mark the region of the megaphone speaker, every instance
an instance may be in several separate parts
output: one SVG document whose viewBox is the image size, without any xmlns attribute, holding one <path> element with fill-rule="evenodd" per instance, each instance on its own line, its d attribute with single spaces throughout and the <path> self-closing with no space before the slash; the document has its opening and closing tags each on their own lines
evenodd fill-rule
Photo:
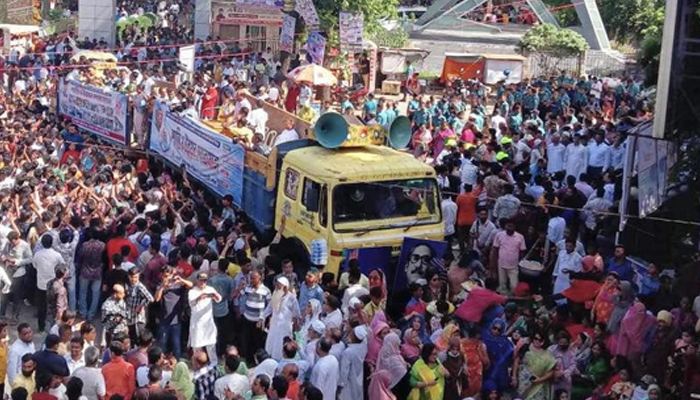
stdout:
<svg viewBox="0 0 700 400">
<path fill-rule="evenodd" d="M 404 116 L 398 116 L 393 122 L 390 127 L 388 137 L 390 146 L 395 149 L 399 150 L 408 147 L 411 139 L 411 131 L 410 122 L 408 118 Z"/>
<path fill-rule="evenodd" d="M 331 149 L 340 147 L 347 138 L 349 131 L 348 124 L 344 117 L 336 113 L 327 113 L 323 115 L 315 122 L 314 133 L 316 139 L 323 147 Z"/>
</svg>

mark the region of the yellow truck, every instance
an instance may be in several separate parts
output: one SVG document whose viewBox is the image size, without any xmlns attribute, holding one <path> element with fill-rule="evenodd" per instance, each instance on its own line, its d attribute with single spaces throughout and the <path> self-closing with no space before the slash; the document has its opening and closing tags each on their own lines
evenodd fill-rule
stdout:
<svg viewBox="0 0 700 400">
<path fill-rule="evenodd" d="M 313 240 L 326 239 L 328 259 L 325 270 L 337 274 L 341 262 L 350 250 L 369 247 L 391 247 L 393 256 L 398 256 L 404 236 L 443 241 L 444 231 L 440 205 L 440 195 L 434 169 L 417 160 L 410 154 L 382 145 L 386 141 L 397 147 L 405 147 L 411 137 L 407 119 L 399 117 L 387 131 L 378 126 L 370 127 L 349 121 L 336 113 L 324 114 L 317 122 L 312 133 L 313 138 L 284 143 L 274 148 L 268 157 L 247 150 L 245 161 L 242 207 L 261 232 L 279 229 L 283 215 L 286 221 L 282 237 L 291 238 L 308 254 Z"/>
</svg>

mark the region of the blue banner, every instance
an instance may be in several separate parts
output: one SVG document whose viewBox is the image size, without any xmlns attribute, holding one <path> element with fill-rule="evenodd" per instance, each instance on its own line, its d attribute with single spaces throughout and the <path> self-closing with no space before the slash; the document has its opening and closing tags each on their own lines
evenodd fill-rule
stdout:
<svg viewBox="0 0 700 400">
<path fill-rule="evenodd" d="M 198 180 L 214 192 L 221 196 L 232 195 L 235 204 L 240 206 L 242 202 L 243 177 L 245 150 L 241 145 L 234 143 L 228 138 L 186 117 L 182 117 L 170 111 L 167 105 L 163 103 L 156 103 L 154 109 L 149 148 L 177 167 L 184 167 L 189 175 Z"/>
</svg>

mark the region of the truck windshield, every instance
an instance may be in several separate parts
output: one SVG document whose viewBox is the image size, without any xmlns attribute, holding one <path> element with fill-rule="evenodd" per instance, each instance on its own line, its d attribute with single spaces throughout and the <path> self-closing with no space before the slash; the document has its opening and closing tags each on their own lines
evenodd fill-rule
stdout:
<svg viewBox="0 0 700 400">
<path fill-rule="evenodd" d="M 407 180 L 342 184 L 335 187 L 333 193 L 333 226 L 336 231 L 352 231 L 360 229 L 376 229 L 414 226 L 440 222 L 440 216 L 437 185 L 435 179 L 415 179 Z M 371 222 L 375 221 L 377 226 Z"/>
</svg>

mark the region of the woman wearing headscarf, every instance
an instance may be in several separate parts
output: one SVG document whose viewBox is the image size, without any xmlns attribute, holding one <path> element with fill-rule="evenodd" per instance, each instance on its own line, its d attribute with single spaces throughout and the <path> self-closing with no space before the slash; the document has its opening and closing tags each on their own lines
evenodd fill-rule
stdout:
<svg viewBox="0 0 700 400">
<path fill-rule="evenodd" d="M 424 318 L 421 316 L 414 316 L 410 321 L 410 326 L 403 332 L 403 343 L 401 347 L 401 353 L 403 357 L 411 363 L 415 362 L 419 358 L 423 344 L 429 342 L 429 338 L 426 331 Z"/>
<path fill-rule="evenodd" d="M 307 333 L 314 321 L 320 321 L 320 315 L 322 311 L 322 306 L 321 302 L 316 299 L 310 299 L 304 311 L 304 318 L 301 330 L 297 332 L 297 342 L 300 348 L 305 348 L 307 341 Z"/>
<path fill-rule="evenodd" d="M 469 384 L 466 361 L 461 349 L 461 345 L 459 337 L 452 337 L 449 342 L 449 348 L 438 356 L 441 361 L 443 366 L 449 373 L 445 380 L 445 389 L 444 400 L 458 400 L 464 398 Z"/>
<path fill-rule="evenodd" d="M 634 302 L 635 296 L 634 290 L 631 283 L 627 281 L 622 281 L 619 286 L 619 292 L 615 295 L 613 300 L 614 306 L 608 324 L 608 330 L 613 334 L 618 334 L 619 332 L 622 320 L 628 311 L 632 306 Z"/>
<path fill-rule="evenodd" d="M 443 400 L 445 377 L 446 370 L 440 365 L 437 359 L 437 350 L 433 344 L 428 343 L 424 345 L 421 353 L 421 357 L 414 363 L 410 373 L 410 385 L 412 389 L 407 400 Z"/>
<path fill-rule="evenodd" d="M 633 305 L 627 312 L 621 322 L 619 336 L 617 343 L 617 348 L 615 354 L 622 355 L 629 359 L 632 364 L 632 371 L 642 372 L 642 367 L 641 358 L 646 346 L 645 340 L 650 329 L 654 327 L 655 319 L 651 314 L 647 313 L 646 308 L 643 303 L 637 301 Z"/>
<path fill-rule="evenodd" d="M 389 385 L 392 380 L 392 376 L 390 372 L 386 370 L 379 370 L 372 375 L 368 390 L 368 396 L 369 400 L 396 400 L 397 398 L 389 388 Z"/>
<path fill-rule="evenodd" d="M 608 324 L 614 307 L 614 302 L 615 296 L 618 292 L 619 278 L 616 273 L 609 273 L 607 276 L 595 299 L 591 313 L 591 319 L 596 322 L 603 322 Z"/>
<path fill-rule="evenodd" d="M 381 300 L 377 303 L 371 301 L 363 308 L 370 321 L 378 311 L 385 311 L 386 307 L 386 301 L 388 293 L 387 289 L 387 285 L 384 272 L 379 269 L 374 269 L 368 274 L 369 284 L 370 296 L 374 296 L 372 293 L 376 291 L 375 287 L 381 291 Z"/>
<path fill-rule="evenodd" d="M 489 368 L 489 359 L 487 350 L 485 345 L 480 338 L 480 330 L 476 327 L 471 327 L 468 332 L 468 337 L 461 340 L 461 348 L 467 362 L 467 373 L 469 380 L 469 384 L 465 396 L 470 397 L 478 395 L 481 391 L 482 385 L 483 371 Z"/>
<path fill-rule="evenodd" d="M 409 390 L 408 383 L 407 365 L 400 353 L 400 337 L 395 333 L 391 332 L 384 337 L 382 346 L 377 360 L 376 371 L 385 370 L 391 372 L 391 381 L 388 386 L 396 396 L 398 398 L 405 398 L 408 394 Z"/>
<path fill-rule="evenodd" d="M 508 369 L 512 362 L 514 345 L 511 342 L 505 335 L 505 322 L 502 318 L 497 318 L 491 323 L 489 332 L 484 333 L 484 343 L 487 349 L 488 355 L 490 360 L 490 364 L 484 375 L 484 385 L 490 382 L 501 393 L 509 387 L 509 381 Z"/>
<path fill-rule="evenodd" d="M 447 350 L 449 346 L 450 340 L 454 337 L 459 337 L 459 328 L 453 323 L 448 323 L 442 330 L 438 337 L 435 341 L 435 346 L 438 352 L 443 352 Z"/>
<path fill-rule="evenodd" d="M 377 312 L 375 315 L 370 325 L 370 329 L 368 341 L 368 352 L 366 358 L 366 362 L 373 368 L 375 367 L 379 353 L 382 346 L 384 336 L 389 333 L 390 328 L 387 322 L 384 312 Z"/>
<path fill-rule="evenodd" d="M 191 378 L 188 366 L 183 362 L 178 362 L 175 366 L 170 381 L 170 386 L 180 394 L 184 400 L 193 400 L 195 388 L 192 378 Z"/>
</svg>

